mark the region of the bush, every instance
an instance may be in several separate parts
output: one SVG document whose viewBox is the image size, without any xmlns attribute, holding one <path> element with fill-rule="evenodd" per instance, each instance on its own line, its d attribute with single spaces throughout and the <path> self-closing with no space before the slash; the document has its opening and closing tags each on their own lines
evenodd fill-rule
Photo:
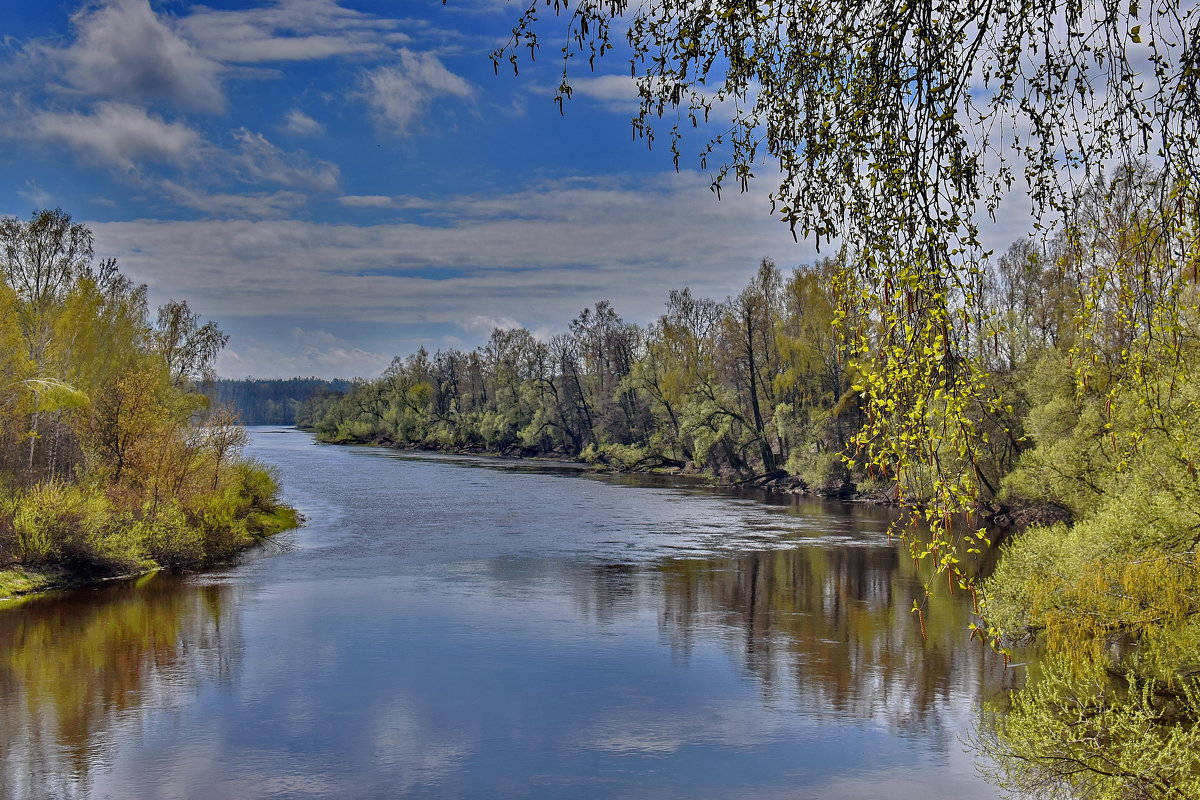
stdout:
<svg viewBox="0 0 1200 800">
<path fill-rule="evenodd" d="M 785 466 L 786 471 L 801 478 L 807 487 L 820 494 L 839 494 L 851 481 L 850 472 L 841 454 L 837 452 L 801 452 L 793 451 Z"/>
</svg>

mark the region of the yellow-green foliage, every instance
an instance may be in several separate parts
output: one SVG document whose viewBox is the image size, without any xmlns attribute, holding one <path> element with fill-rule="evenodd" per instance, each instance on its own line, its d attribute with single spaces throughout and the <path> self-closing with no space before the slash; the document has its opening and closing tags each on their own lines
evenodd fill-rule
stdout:
<svg viewBox="0 0 1200 800">
<path fill-rule="evenodd" d="M 603 464 L 622 471 L 630 471 L 645 467 L 648 463 L 653 461 L 652 454 L 648 448 L 634 445 L 626 445 L 610 443 L 599 446 L 589 444 L 580 457 L 590 464 Z"/>
<path fill-rule="evenodd" d="M 1114 514 L 1072 526 L 1060 525 L 1030 529 L 1005 550 L 994 574 L 983 584 L 985 609 L 989 621 L 1010 639 L 1019 640 L 1039 632 L 1050 649 L 1098 652 L 1106 646 L 1110 635 L 1121 634 L 1142 639 L 1144 651 L 1179 627 L 1189 627 L 1200 610 L 1200 556 L 1193 552 L 1176 552 L 1150 546 L 1140 547 L 1124 534 L 1140 522 L 1135 509 L 1120 515 Z"/>
<path fill-rule="evenodd" d="M 190 565 L 224 558 L 266 536 L 296 525 L 295 512 L 276 503 L 277 484 L 268 470 L 254 463 L 236 462 L 227 467 L 225 477 L 214 490 L 188 493 L 186 503 L 174 498 L 156 503 L 147 499 L 137 510 L 122 509 L 99 485 L 48 482 L 9 495 L 0 506 L 0 531 L 8 531 L 8 542 L 0 541 L 20 563 L 32 565 L 63 563 L 86 569 L 120 573 L 136 572 L 157 566 Z"/>
<path fill-rule="evenodd" d="M 996 719 L 996 747 L 1007 785 L 1047 795 L 1109 799 L 1200 797 L 1200 662 L 1200 475 L 1200 317 L 1193 284 L 1197 245 L 1194 232 L 1173 241 L 1159 236 L 1155 218 L 1135 203 L 1117 219 L 1098 212 L 1088 225 L 1071 230 L 1058 265 L 1080 287 L 1074 338 L 1068 347 L 1046 352 L 1028 371 L 1023 385 L 1031 407 L 1023 427 L 1033 443 L 1003 485 L 1008 497 L 1055 502 L 1072 513 L 1075 524 L 1031 528 L 1005 548 L 997 570 L 983 586 L 984 612 L 993 636 L 1015 642 L 1035 636 L 1051 657 L 1011 699 L 1012 709 Z"/>
<path fill-rule="evenodd" d="M 1016 798 L 1087 798 L 1091 800 L 1193 800 L 1200 795 L 1200 683 L 1193 678 L 1172 687 L 1129 673 L 1116 680 L 1097 665 L 1086 667 L 1063 657 L 1048 660 L 1029 687 L 1013 695 L 1011 707 L 987 720 L 979 744 L 996 768 L 995 782 Z"/>
<path fill-rule="evenodd" d="M 224 557 L 278 523 L 260 521 L 276 514 L 276 484 L 261 468 L 238 459 L 247 436 L 229 412 L 210 408 L 196 387 L 226 338 L 212 323 L 201 325 L 184 303 L 171 301 L 151 321 L 144 287 L 134 286 L 109 262 L 93 266 L 91 233 L 60 211 L 35 213 L 29 223 L 0 218 L 0 236 L 7 255 L 0 266 L 0 565 L 62 565 L 73 571 L 130 573 L 161 565 L 193 564 Z M 31 283 L 30 271 L 44 270 L 52 260 L 56 267 Z"/>
<path fill-rule="evenodd" d="M 200 510 L 201 528 L 205 534 L 204 553 L 207 558 L 225 557 L 247 546 L 262 537 L 270 535 L 295 524 L 294 512 L 282 508 L 274 499 L 278 491 L 278 485 L 272 473 L 263 465 L 247 461 L 235 465 L 227 485 L 205 498 Z"/>
<path fill-rule="evenodd" d="M 997 719 L 996 739 L 1005 785 L 1020 789 L 1043 788 L 1043 794 L 1121 800 L 1128 798 L 1192 798 L 1200 796 L 1200 687 L 1196 679 L 1200 638 L 1200 486 L 1196 473 L 1197 353 L 1186 348 L 1167 353 L 1173 363 L 1125 362 L 1125 369 L 1140 369 L 1143 383 L 1128 381 L 1120 368 L 1094 379 L 1070 402 L 1050 393 L 1032 413 L 1030 429 L 1040 438 L 1009 484 L 1013 490 L 1054 499 L 1080 516 L 1074 524 L 1031 528 L 1005 548 L 997 570 L 984 585 L 984 611 L 993 633 L 1015 641 L 1035 635 L 1053 657 L 1042 674 L 1012 696 L 1012 710 Z M 1062 363 L 1054 366 L 1061 382 Z"/>
<path fill-rule="evenodd" d="M 517 436 L 515 415 L 510 411 L 506 412 L 494 411 L 484 411 L 479 414 L 473 426 L 488 447 L 495 448 L 501 448 L 513 442 Z"/>
<path fill-rule="evenodd" d="M 803 450 L 793 450 L 785 466 L 786 471 L 802 478 L 807 486 L 816 491 L 822 491 L 832 488 L 836 488 L 844 481 L 849 480 L 849 473 L 842 452 L 807 452 Z"/>
<path fill-rule="evenodd" d="M 47 590 L 57 585 L 63 576 L 51 571 L 31 569 L 18 567 L 0 570 L 0 601 L 10 600 L 19 596 Z"/>
</svg>

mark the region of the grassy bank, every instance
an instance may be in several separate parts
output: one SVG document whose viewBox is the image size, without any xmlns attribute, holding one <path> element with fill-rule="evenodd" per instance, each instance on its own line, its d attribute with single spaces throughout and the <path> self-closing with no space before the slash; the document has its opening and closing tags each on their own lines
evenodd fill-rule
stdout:
<svg viewBox="0 0 1200 800">
<path fill-rule="evenodd" d="M 162 568 L 193 569 L 228 560 L 265 539 L 300 524 L 297 511 L 277 501 L 278 485 L 268 469 L 253 462 L 237 461 L 203 489 L 194 485 L 169 498 L 132 497 L 103 484 L 46 483 L 15 491 L 0 503 L 0 549 L 8 566 L 0 573 L 0 598 L 142 574 Z"/>
</svg>

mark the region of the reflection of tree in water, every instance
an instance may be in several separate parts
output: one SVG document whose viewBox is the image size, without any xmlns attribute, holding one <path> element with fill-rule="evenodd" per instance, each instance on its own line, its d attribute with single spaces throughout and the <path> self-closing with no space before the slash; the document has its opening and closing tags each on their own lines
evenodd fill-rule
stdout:
<svg viewBox="0 0 1200 800">
<path fill-rule="evenodd" d="M 231 683 L 239 667 L 236 620 L 229 612 L 229 589 L 219 586 L 193 587 L 161 577 L 129 585 L 31 600 L 18 607 L 0 611 L 0 798 L 68 798 L 86 795 L 91 771 L 104 763 L 121 727 L 138 724 L 140 709 L 169 706 L 191 698 L 205 679 Z"/>
<path fill-rule="evenodd" d="M 792 693 L 802 705 L 817 712 L 884 721 L 891 727 L 947 742 L 953 737 L 940 729 L 943 710 L 954 695 L 976 698 L 986 685 L 996 685 L 1003 676 L 1003 665 L 986 648 L 968 640 L 969 597 L 934 596 L 927 611 L 925 640 L 917 615 L 912 612 L 913 599 L 925 597 L 912 563 L 891 543 L 852 546 L 815 546 L 707 560 L 674 560 L 663 563 L 663 627 L 677 647 L 689 651 L 697 639 L 718 638 L 761 683 L 765 695 L 772 701 Z"/>
<path fill-rule="evenodd" d="M 636 608 L 644 580 L 638 568 L 628 564 L 605 564 L 592 567 L 586 575 L 586 581 L 575 589 L 574 594 L 579 611 L 585 616 L 603 624 L 611 623 L 621 614 Z"/>
</svg>

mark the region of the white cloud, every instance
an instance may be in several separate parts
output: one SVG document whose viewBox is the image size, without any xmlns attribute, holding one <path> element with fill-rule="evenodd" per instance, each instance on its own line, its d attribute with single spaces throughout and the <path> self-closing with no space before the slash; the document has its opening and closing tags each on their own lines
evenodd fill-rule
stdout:
<svg viewBox="0 0 1200 800">
<path fill-rule="evenodd" d="M 219 374 L 231 377 L 254 376 L 264 378 L 288 378 L 296 376 L 311 376 L 329 378 L 376 377 L 390 363 L 392 355 L 371 352 L 357 347 L 325 331 L 294 328 L 289 332 L 286 343 L 273 345 L 252 337 L 234 336 L 218 356 L 215 366 Z"/>
<path fill-rule="evenodd" d="M 607 75 L 573 78 L 571 82 L 574 95 L 598 102 L 609 111 L 625 113 L 636 113 L 639 100 L 638 87 L 635 78 L 627 75 Z"/>
<path fill-rule="evenodd" d="M 399 65 L 380 67 L 363 74 L 360 81 L 361 93 L 374 113 L 379 127 L 398 135 L 407 135 L 418 118 L 437 98 L 448 96 L 467 98 L 473 96 L 473 89 L 467 81 L 451 72 L 432 54 L 401 50 Z"/>
<path fill-rule="evenodd" d="M 446 214 L 426 224 L 407 222 L 370 225 L 318 224 L 292 219 L 121 222 L 95 224 L 98 254 L 117 257 L 132 278 L 168 295 L 187 297 L 216 316 L 297 317 L 419 327 L 438 325 L 484 336 L 496 322 L 515 321 L 541 331 L 560 329 L 584 307 L 606 298 L 630 321 L 647 322 L 661 312 L 669 290 L 689 286 L 699 295 L 721 298 L 741 290 L 763 256 L 773 257 L 784 269 L 813 257 L 812 249 L 793 244 L 787 227 L 769 217 L 763 197 L 731 194 L 719 203 L 703 189 L 703 175 L 670 175 L 630 182 L 564 181 L 501 197 L 463 196 L 440 203 Z"/>
<path fill-rule="evenodd" d="M 294 191 L 258 192 L 244 194 L 206 191 L 164 179 L 157 186 L 161 193 L 177 205 L 197 210 L 209 215 L 225 217 L 270 218 L 279 217 L 307 202 L 307 195 Z"/>
<path fill-rule="evenodd" d="M 371 195 L 347 195 L 338 198 L 338 203 L 346 207 L 369 208 L 418 209 L 424 209 L 434 207 L 430 201 L 420 198 L 405 196 Z"/>
<path fill-rule="evenodd" d="M 180 28 L 208 56 L 229 63 L 253 63 L 277 61 L 314 60 L 336 57 L 379 55 L 387 52 L 397 44 L 408 41 L 409 37 L 398 29 L 402 23 L 341 7 L 333 0 L 278 0 L 266 7 L 234 10 L 220 10 L 202 7 L 180 21 Z"/>
<path fill-rule="evenodd" d="M 4 129 L 5 134 L 26 139 L 47 147 L 66 147 L 83 161 L 126 172 L 124 178 L 141 187 L 155 189 L 179 206 L 222 215 L 245 214 L 252 217 L 277 216 L 285 209 L 294 209 L 308 200 L 304 192 L 337 192 L 341 174 L 336 164 L 309 156 L 305 151 L 284 151 L 261 134 L 242 127 L 231 131 L 234 147 L 224 150 L 207 141 L 184 122 L 167 122 L 139 107 L 109 100 L 98 104 L 90 113 L 35 111 L 21 124 L 10 119 Z M 149 161 L 185 169 L 183 178 L 153 177 L 143 169 Z M 255 191 L 244 194 L 214 191 L 214 187 L 235 180 L 260 187 Z M 262 191 L 262 185 L 282 187 L 280 191 Z"/>
<path fill-rule="evenodd" d="M 297 135 L 309 136 L 318 135 L 324 132 L 324 126 L 306 114 L 296 109 L 292 109 L 286 114 L 282 129 Z"/>
<path fill-rule="evenodd" d="M 52 202 L 52 195 L 41 187 L 36 181 L 31 179 L 26 181 L 22 189 L 18 190 L 19 195 L 30 202 L 34 208 L 49 208 Z"/>
<path fill-rule="evenodd" d="M 637 113 L 640 103 L 639 84 L 643 83 L 652 88 L 663 85 L 660 78 L 641 76 L 635 78 L 627 74 L 572 77 L 571 82 L 574 97 L 589 100 L 596 103 L 609 112 L 632 115 Z M 732 99 L 720 100 L 711 87 L 693 86 L 683 97 L 680 112 L 686 113 L 690 101 L 710 103 L 712 120 L 731 119 L 736 113 L 736 105 Z M 754 103 L 757 92 L 757 84 L 749 86 L 748 96 L 744 102 L 749 106 Z M 539 89 L 543 94 L 546 89 Z"/>
<path fill-rule="evenodd" d="M 475 315 L 460 324 L 464 331 L 487 336 L 496 329 L 507 330 L 513 330 L 523 327 L 517 320 L 507 317 L 502 317 L 498 319 L 483 315 Z"/>
<path fill-rule="evenodd" d="M 44 54 L 60 59 L 65 64 L 64 77 L 73 87 L 95 95 L 128 100 L 166 100 L 186 108 L 213 111 L 223 109 L 224 99 L 219 82 L 220 64 L 194 51 L 192 46 L 167 26 L 154 12 L 146 0 L 115 0 L 96 6 L 89 6 L 72 18 L 78 39 L 65 51 L 43 50 Z"/>
<path fill-rule="evenodd" d="M 182 164 L 194 158 L 202 140 L 195 131 L 183 123 L 170 123 L 149 114 L 142 108 L 124 103 L 110 101 L 99 103 L 92 114 L 41 112 L 35 113 L 29 121 L 25 136 L 48 143 L 65 145 L 81 157 L 98 159 L 106 165 L 132 170 L 139 161 L 151 161 Z M 17 130 L 10 125 L 10 133 Z"/>
<path fill-rule="evenodd" d="M 333 191 L 337 189 L 340 176 L 339 168 L 330 162 L 311 158 L 302 152 L 285 152 L 270 142 L 262 135 L 241 127 L 233 132 L 239 150 L 230 158 L 233 169 L 243 180 L 251 183 L 261 181 L 282 186 L 319 191 Z"/>
<path fill-rule="evenodd" d="M 378 195 L 346 195 L 338 198 L 338 203 L 347 207 L 372 208 L 392 208 L 396 207 L 396 200 L 392 196 Z"/>
</svg>

